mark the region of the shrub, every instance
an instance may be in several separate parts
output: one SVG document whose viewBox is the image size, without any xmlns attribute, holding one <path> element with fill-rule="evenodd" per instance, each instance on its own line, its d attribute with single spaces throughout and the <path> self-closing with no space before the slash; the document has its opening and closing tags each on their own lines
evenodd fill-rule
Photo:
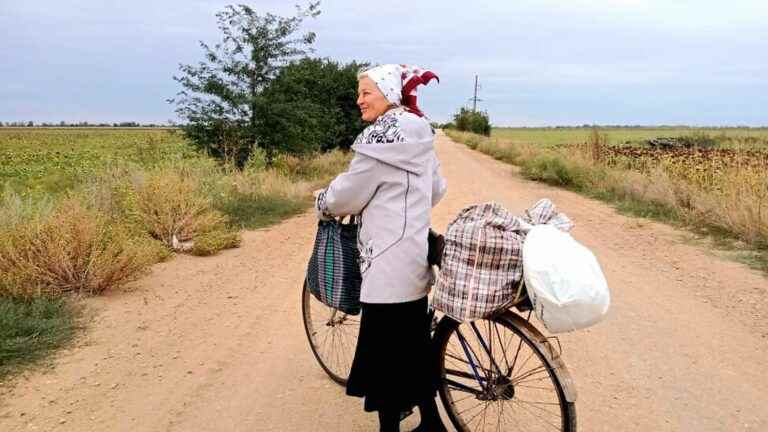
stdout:
<svg viewBox="0 0 768 432">
<path fill-rule="evenodd" d="M 44 297 L 25 299 L 10 297 L 0 297 L 0 382 L 10 374 L 16 371 L 16 367 L 22 364 L 38 361 L 46 354 L 70 341 L 75 333 L 78 310 L 64 299 Z"/>
<path fill-rule="evenodd" d="M 146 230 L 152 237 L 157 239 L 174 251 L 186 251 L 192 249 L 195 242 L 206 236 L 217 238 L 231 238 L 233 229 L 228 224 L 228 218 L 221 212 L 215 209 L 211 198 L 204 193 L 204 179 L 195 178 L 178 171 L 165 169 L 151 172 L 145 180 L 136 185 L 136 211 Z M 236 244 L 232 242 L 218 242 L 215 244 Z"/>
<path fill-rule="evenodd" d="M 77 199 L 67 198 L 47 213 L 28 214 L 28 219 L 3 224 L 0 228 L 0 295 L 27 297 L 43 295 L 56 295 L 66 292 L 73 292 L 81 294 L 98 294 L 109 288 L 118 287 L 138 277 L 149 265 L 157 260 L 157 250 L 149 239 L 134 236 L 123 225 L 110 223 L 108 218 L 97 211 L 85 208 Z"/>
<path fill-rule="evenodd" d="M 462 107 L 459 112 L 454 115 L 454 123 L 457 130 L 470 132 L 486 136 L 490 136 L 491 132 L 491 125 L 489 119 L 488 114 L 484 112 L 472 111 Z"/>
<path fill-rule="evenodd" d="M 563 186 L 579 188 L 584 185 L 584 172 L 579 166 L 564 159 L 559 155 L 552 153 L 543 153 L 523 162 L 521 172 L 527 178 L 559 186 Z"/>
</svg>

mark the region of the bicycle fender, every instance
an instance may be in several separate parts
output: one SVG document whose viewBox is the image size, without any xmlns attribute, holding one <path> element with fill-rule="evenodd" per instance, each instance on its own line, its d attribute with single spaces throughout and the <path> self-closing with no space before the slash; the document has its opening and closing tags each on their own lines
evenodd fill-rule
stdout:
<svg viewBox="0 0 768 432">
<path fill-rule="evenodd" d="M 573 380 L 560 354 L 554 348 L 548 339 L 537 329 L 531 324 L 519 315 L 513 312 L 506 310 L 501 316 L 511 322 L 530 338 L 541 352 L 548 357 L 554 367 L 553 371 L 561 384 L 565 398 L 568 402 L 575 403 L 577 398 L 577 391 Z"/>
</svg>

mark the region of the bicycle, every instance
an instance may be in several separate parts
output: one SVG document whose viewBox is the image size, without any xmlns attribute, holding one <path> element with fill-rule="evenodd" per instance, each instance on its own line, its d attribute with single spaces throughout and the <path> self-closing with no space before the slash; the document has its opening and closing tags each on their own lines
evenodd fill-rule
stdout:
<svg viewBox="0 0 768 432">
<path fill-rule="evenodd" d="M 524 295 L 519 303 L 513 305 L 521 314 L 514 312 L 511 307 L 500 311 L 484 319 L 461 323 L 444 314 L 440 320 L 434 315 L 432 328 L 433 340 L 442 381 L 439 392 L 443 406 L 453 426 L 460 432 L 495 430 L 499 431 L 516 430 L 526 431 L 549 430 L 576 432 L 575 387 L 561 356 L 562 349 L 556 337 L 558 351 L 547 338 L 530 323 L 531 305 Z M 335 382 L 345 386 L 353 358 L 360 321 L 359 316 L 351 316 L 326 306 L 313 297 L 305 282 L 302 294 L 302 311 L 305 330 L 313 353 L 323 369 Z M 527 312 L 527 318 L 520 315 Z"/>
</svg>

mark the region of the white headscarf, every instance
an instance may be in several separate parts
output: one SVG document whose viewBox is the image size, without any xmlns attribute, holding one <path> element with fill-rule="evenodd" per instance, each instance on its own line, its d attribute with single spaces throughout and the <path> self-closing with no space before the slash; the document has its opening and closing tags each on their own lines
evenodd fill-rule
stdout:
<svg viewBox="0 0 768 432">
<path fill-rule="evenodd" d="M 422 84 L 426 85 L 430 80 L 435 79 L 439 82 L 437 75 L 430 71 L 414 66 L 391 64 L 386 64 L 363 71 L 360 76 L 367 76 L 373 80 L 389 102 L 396 106 L 402 106 L 411 112 L 419 116 L 423 116 L 416 103 L 416 90 L 417 86 Z"/>
</svg>

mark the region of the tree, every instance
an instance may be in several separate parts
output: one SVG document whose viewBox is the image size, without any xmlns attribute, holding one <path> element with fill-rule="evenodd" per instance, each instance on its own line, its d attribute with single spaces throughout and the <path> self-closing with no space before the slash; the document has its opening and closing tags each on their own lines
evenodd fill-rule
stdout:
<svg viewBox="0 0 768 432">
<path fill-rule="evenodd" d="M 318 1 L 305 8 L 297 7 L 297 15 L 288 18 L 270 14 L 260 15 L 247 5 L 228 6 L 216 15 L 219 29 L 223 35 L 223 39 L 212 47 L 201 41 L 205 59 L 194 65 L 180 65 L 180 75 L 173 77 L 184 89 L 168 102 L 176 104 L 176 113 L 188 123 L 182 128 L 196 146 L 209 152 L 212 156 L 234 162 L 240 167 L 244 164 L 254 146 L 263 147 L 269 161 L 273 160 L 279 144 L 263 138 L 265 127 L 258 116 L 265 111 L 262 92 L 278 73 L 281 68 L 291 61 L 306 55 L 315 39 L 315 33 L 309 32 L 295 37 L 303 20 L 320 14 Z"/>
<path fill-rule="evenodd" d="M 292 153 L 303 153 L 317 151 L 326 151 L 336 148 L 349 148 L 357 135 L 364 127 L 356 102 L 357 96 L 357 73 L 368 64 L 353 62 L 345 65 L 326 59 L 303 58 L 284 67 L 262 92 L 263 103 L 258 113 L 259 123 L 262 129 L 261 139 L 267 148 L 277 148 Z"/>
<path fill-rule="evenodd" d="M 466 131 L 484 135 L 486 136 L 490 136 L 491 130 L 491 123 L 490 125 L 488 114 L 484 112 L 470 110 L 462 107 L 458 113 L 454 115 L 454 123 L 457 130 L 462 131 Z"/>
</svg>

